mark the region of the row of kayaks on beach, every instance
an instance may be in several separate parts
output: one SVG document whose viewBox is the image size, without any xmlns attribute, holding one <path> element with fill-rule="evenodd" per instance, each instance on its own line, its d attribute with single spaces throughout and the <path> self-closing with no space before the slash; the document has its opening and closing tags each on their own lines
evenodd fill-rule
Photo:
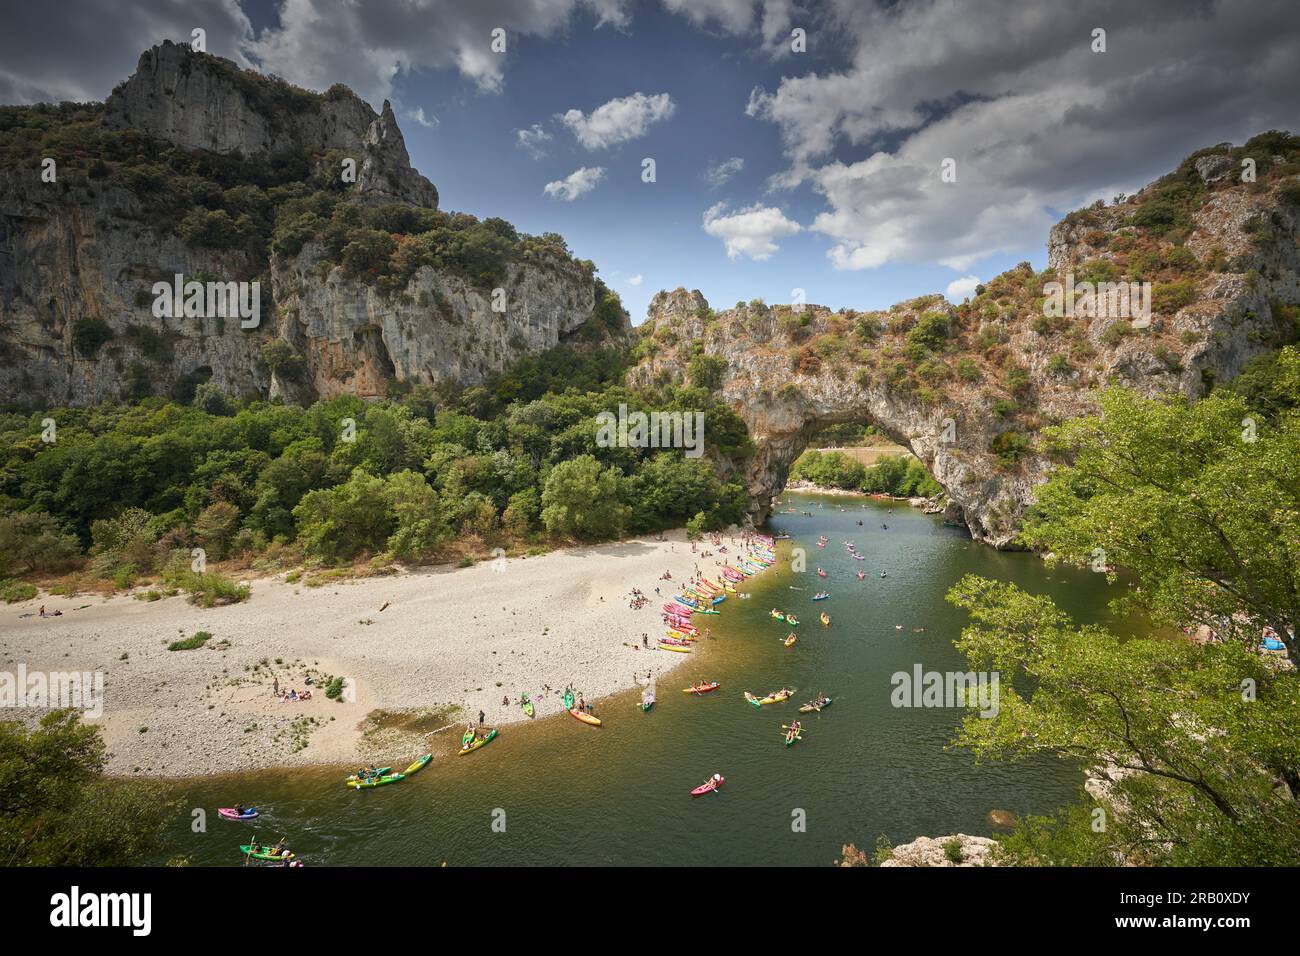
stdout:
<svg viewBox="0 0 1300 956">
<path fill-rule="evenodd" d="M 746 552 L 721 568 L 716 580 L 700 575 L 683 585 L 681 591 L 662 606 L 662 618 L 668 629 L 657 641 L 657 648 L 664 651 L 687 654 L 692 652 L 692 646 L 699 635 L 698 627 L 692 620 L 693 615 L 716 615 L 729 594 L 747 595 L 738 593 L 737 585 L 771 566 L 776 561 L 773 538 L 760 537 Z"/>
</svg>

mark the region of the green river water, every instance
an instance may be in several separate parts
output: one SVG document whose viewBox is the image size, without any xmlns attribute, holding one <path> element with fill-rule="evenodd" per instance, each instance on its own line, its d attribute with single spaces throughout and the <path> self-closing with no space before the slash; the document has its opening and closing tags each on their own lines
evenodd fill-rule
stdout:
<svg viewBox="0 0 1300 956">
<path fill-rule="evenodd" d="M 967 669 L 953 645 L 966 616 L 943 599 L 947 589 L 968 571 L 1016 583 L 1032 592 L 1049 594 L 1079 621 L 1104 621 L 1123 634 L 1104 607 L 1113 592 L 1101 575 L 1046 566 L 1031 554 L 998 552 L 906 505 L 855 498 L 791 494 L 787 500 L 812 516 L 775 514 L 769 530 L 793 536 L 778 543 L 782 559 L 793 545 L 807 549 L 809 570 L 795 575 L 786 560 L 743 584 L 752 600 L 727 599 L 719 616 L 709 616 L 714 636 L 658 687 L 658 704 L 643 715 L 636 690 L 599 702 L 603 728 L 589 728 L 564 715 L 503 728 L 497 740 L 473 755 L 441 758 L 404 783 L 357 794 L 342 786 L 340 768 L 272 771 L 182 782 L 185 806 L 207 808 L 207 832 L 192 833 L 188 814 L 155 863 L 181 854 L 201 865 L 240 864 L 238 846 L 254 831 L 254 824 L 217 820 L 215 809 L 241 799 L 263 810 L 255 830 L 263 840 L 283 835 L 308 865 L 765 864 L 827 865 L 848 841 L 868 851 L 882 834 L 897 844 L 922 835 L 989 834 L 988 810 L 1041 814 L 1076 799 L 1083 781 L 1078 767 L 1050 759 L 977 766 L 971 754 L 948 746 L 962 713 L 954 709 L 895 708 L 890 701 L 892 673 Z M 833 707 L 805 719 L 805 739 L 787 749 L 780 727 L 820 690 L 834 698 Z M 763 695 L 784 685 L 800 689 L 793 701 L 756 710 L 741 698 L 745 689 Z M 797 645 L 784 648 L 785 625 L 768 617 L 774 605 L 800 616 Z M 719 794 L 693 799 L 687 794 L 716 770 L 728 781 Z M 720 680 L 721 690 L 698 698 L 679 692 L 694 679 Z M 855 562 L 842 544 L 852 540 L 867 559 Z M 832 598 L 817 604 L 809 599 L 823 585 Z M 816 621 L 821 608 L 833 618 L 828 630 Z M 657 622 L 659 600 L 644 612 Z M 819 533 L 831 539 L 824 549 L 815 547 Z"/>
</svg>

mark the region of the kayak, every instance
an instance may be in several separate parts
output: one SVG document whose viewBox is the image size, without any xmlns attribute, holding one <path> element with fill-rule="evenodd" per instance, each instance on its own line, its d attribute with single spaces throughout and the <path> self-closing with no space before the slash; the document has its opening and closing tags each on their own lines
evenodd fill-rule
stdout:
<svg viewBox="0 0 1300 956">
<path fill-rule="evenodd" d="M 400 782 L 405 779 L 405 774 L 394 774 L 386 775 L 361 781 L 352 780 L 347 782 L 347 786 L 351 787 L 358 790 L 387 785 Z"/>
<path fill-rule="evenodd" d="M 818 705 L 813 702 L 802 705 L 799 709 L 800 713 L 819 712 L 825 708 L 830 706 L 833 702 L 833 698 L 827 698 L 824 702 Z"/>
<path fill-rule="evenodd" d="M 408 767 L 403 773 L 404 776 L 409 776 L 424 768 L 432 760 L 432 754 L 430 753 L 419 758 Z"/>
<path fill-rule="evenodd" d="M 799 620 L 795 616 L 787 614 L 785 619 L 787 623 L 793 626 L 799 626 Z"/>
<path fill-rule="evenodd" d="M 385 767 L 381 768 L 377 768 L 371 776 L 366 779 L 386 775 L 391 773 L 392 769 L 391 767 Z M 353 774 L 345 778 L 345 782 L 351 784 L 357 780 L 357 775 Z"/>
<path fill-rule="evenodd" d="M 235 808 L 218 808 L 218 813 L 222 818 L 236 820 L 245 820 L 257 818 L 259 814 L 255 808 L 249 808 L 242 814 L 238 813 Z"/>
<path fill-rule="evenodd" d="M 792 695 L 793 691 L 787 692 L 777 692 L 766 697 L 762 698 L 758 698 L 746 691 L 744 696 L 753 706 L 757 707 L 785 701 Z"/>
<path fill-rule="evenodd" d="M 796 642 L 797 638 L 792 632 L 784 641 L 784 646 L 790 647 Z"/>
<path fill-rule="evenodd" d="M 831 623 L 830 617 L 824 612 L 820 616 L 820 620 L 823 626 L 829 627 Z"/>
<path fill-rule="evenodd" d="M 720 683 L 715 681 L 697 688 L 684 688 L 681 692 L 689 694 L 700 694 L 710 692 L 719 688 Z"/>
<path fill-rule="evenodd" d="M 692 796 L 700 796 L 711 792 L 715 792 L 725 781 L 725 777 L 718 777 L 717 779 L 711 778 L 704 784 L 694 789 L 690 792 Z"/>
<path fill-rule="evenodd" d="M 672 651 L 682 653 L 691 653 L 691 647 L 672 644 L 661 641 L 657 647 L 661 650 Z"/>
<path fill-rule="evenodd" d="M 816 601 L 822 601 L 827 599 L 830 595 L 826 592 L 822 592 L 813 596 L 811 600 Z"/>
<path fill-rule="evenodd" d="M 649 712 L 655 703 L 655 692 L 651 689 L 649 689 L 643 693 L 641 708 L 643 712 Z"/>
<path fill-rule="evenodd" d="M 781 621 L 785 620 L 785 615 L 781 612 L 774 610 L 770 614 L 771 617 L 777 620 Z"/>
<path fill-rule="evenodd" d="M 802 739 L 802 731 L 792 734 L 786 734 L 785 739 L 785 745 L 788 747 L 793 745 L 797 741 Z"/>
<path fill-rule="evenodd" d="M 477 738 L 470 743 L 462 746 L 456 755 L 463 755 L 478 749 L 490 742 L 497 736 L 497 728 L 493 728 L 485 737 Z"/>
<path fill-rule="evenodd" d="M 535 716 L 535 706 L 526 694 L 521 697 L 521 706 L 523 711 L 527 717 L 532 718 Z"/>
<path fill-rule="evenodd" d="M 592 726 L 601 726 L 601 720 L 592 715 L 582 711 L 578 711 L 576 708 L 572 708 L 567 712 L 576 719 Z"/>
<path fill-rule="evenodd" d="M 272 855 L 270 847 L 262 847 L 255 851 L 252 850 L 252 845 L 240 845 L 240 849 L 245 855 L 254 859 L 281 861 L 285 859 L 284 851 L 280 854 Z M 295 855 L 291 852 L 287 852 L 287 858 L 292 860 Z"/>
</svg>

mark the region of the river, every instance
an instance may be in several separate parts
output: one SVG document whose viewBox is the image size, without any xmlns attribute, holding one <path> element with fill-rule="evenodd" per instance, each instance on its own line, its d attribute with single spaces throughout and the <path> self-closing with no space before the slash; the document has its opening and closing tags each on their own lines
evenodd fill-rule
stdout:
<svg viewBox="0 0 1300 956">
<path fill-rule="evenodd" d="M 218 820 L 214 809 L 242 799 L 263 810 L 255 831 L 265 841 L 283 834 L 308 865 L 597 865 L 827 865 L 849 841 L 868 851 L 882 835 L 897 844 L 922 835 L 991 834 L 985 815 L 992 809 L 1044 814 L 1077 798 L 1083 781 L 1079 767 L 1052 759 L 978 766 L 970 753 L 949 746 L 962 712 L 949 708 L 895 708 L 890 701 L 894 672 L 966 670 L 953 644 L 966 620 L 943 596 L 963 574 L 973 572 L 1049 595 L 1080 621 L 1099 621 L 1125 632 L 1104 607 L 1114 592 L 1101 575 L 1047 566 L 1031 554 L 998 552 L 903 504 L 851 497 L 792 494 L 786 499 L 810 516 L 775 513 L 770 530 L 792 536 L 779 549 L 805 548 L 808 572 L 796 575 L 787 559 L 741 586 L 752 599 L 729 597 L 709 623 L 714 637 L 658 688 L 658 702 L 648 715 L 640 711 L 638 690 L 599 702 L 603 728 L 590 728 L 562 715 L 530 724 L 507 724 L 493 744 L 465 757 L 444 757 L 399 785 L 356 793 L 342 786 L 340 768 L 263 772 L 179 782 L 186 807 L 206 809 L 207 827 L 195 827 L 188 813 L 154 863 L 181 856 L 198 865 L 236 864 L 254 824 Z M 780 728 L 819 690 L 835 698 L 833 706 L 805 720 L 805 739 L 786 748 Z M 784 685 L 800 689 L 793 701 L 756 710 L 741 698 L 745 689 L 761 695 Z M 796 645 L 782 645 L 788 628 L 768 616 L 775 605 L 801 617 Z M 694 800 L 687 793 L 716 770 L 727 777 L 721 793 Z M 721 690 L 701 697 L 680 693 L 694 679 L 720 680 Z M 867 560 L 854 561 L 842 543 L 852 540 Z M 833 618 L 828 630 L 816 621 L 822 608 Z M 822 586 L 832 594 L 824 603 L 810 601 Z M 824 549 L 815 547 L 820 533 L 831 539 Z"/>
</svg>

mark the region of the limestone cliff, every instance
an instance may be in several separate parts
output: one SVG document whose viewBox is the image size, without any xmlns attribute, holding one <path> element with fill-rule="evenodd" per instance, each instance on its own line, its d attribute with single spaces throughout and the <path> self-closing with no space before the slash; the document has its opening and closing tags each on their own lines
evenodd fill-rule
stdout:
<svg viewBox="0 0 1300 956">
<path fill-rule="evenodd" d="M 168 41 L 141 54 L 136 73 L 113 91 L 106 103 L 104 122 L 111 129 L 135 129 L 182 147 L 260 160 L 309 149 L 332 150 L 357 161 L 356 195 L 365 202 L 402 201 L 436 208 L 439 194 L 431 182 L 411 168 L 404 140 L 387 100 L 380 114 L 345 87 L 337 86 L 321 96 L 241 70 L 223 59 L 193 53 L 188 47 Z"/>
<path fill-rule="evenodd" d="M 1050 467 L 1036 436 L 1043 426 L 1093 410 L 1096 389 L 1116 382 L 1147 394 L 1180 393 L 1194 400 L 1215 383 L 1232 379 L 1252 356 L 1295 337 L 1300 299 L 1300 138 L 1265 133 L 1242 148 L 1219 146 L 1190 157 L 1177 171 L 1133 197 L 1073 213 L 1051 231 L 1048 269 L 1038 274 L 1026 263 L 989 281 L 961 306 L 930 295 L 874 312 L 742 303 L 716 313 L 698 291 L 661 292 L 653 299 L 638 342 L 639 362 L 630 373 L 633 383 L 659 383 L 686 378 L 692 363 L 718 363 L 718 391 L 747 424 L 758 451 L 743 462 L 723 464 L 739 471 L 747 481 L 754 521 L 764 520 L 794 461 L 820 429 L 841 422 L 868 422 L 917 455 L 948 493 L 949 517 L 965 521 L 975 539 L 1014 548 L 1018 519 Z M 1151 310 L 1146 318 L 1118 314 L 1112 306 L 1092 315 L 1080 302 L 1061 316 L 1043 308 L 1051 283 L 1150 282 Z M 1237 174 L 1242 158 L 1258 158 L 1258 178 L 1243 183 Z"/>
<path fill-rule="evenodd" d="M 524 237 L 504 222 L 439 211 L 436 188 L 413 167 L 389 104 L 378 113 L 341 85 L 315 94 L 170 42 L 143 53 L 136 72 L 102 104 L 0 108 L 0 148 L 11 161 L 0 164 L 0 403 L 31 405 L 76 404 L 190 392 L 207 379 L 228 393 L 303 400 L 345 392 L 380 397 L 392 382 L 464 385 L 476 383 L 521 358 L 574 338 L 619 337 L 627 332 L 626 314 L 592 320 L 606 296 L 590 263 L 575 261 L 558 236 Z M 259 282 L 261 314 L 255 329 L 222 316 L 157 317 L 153 287 L 178 275 L 199 282 Z"/>
</svg>

